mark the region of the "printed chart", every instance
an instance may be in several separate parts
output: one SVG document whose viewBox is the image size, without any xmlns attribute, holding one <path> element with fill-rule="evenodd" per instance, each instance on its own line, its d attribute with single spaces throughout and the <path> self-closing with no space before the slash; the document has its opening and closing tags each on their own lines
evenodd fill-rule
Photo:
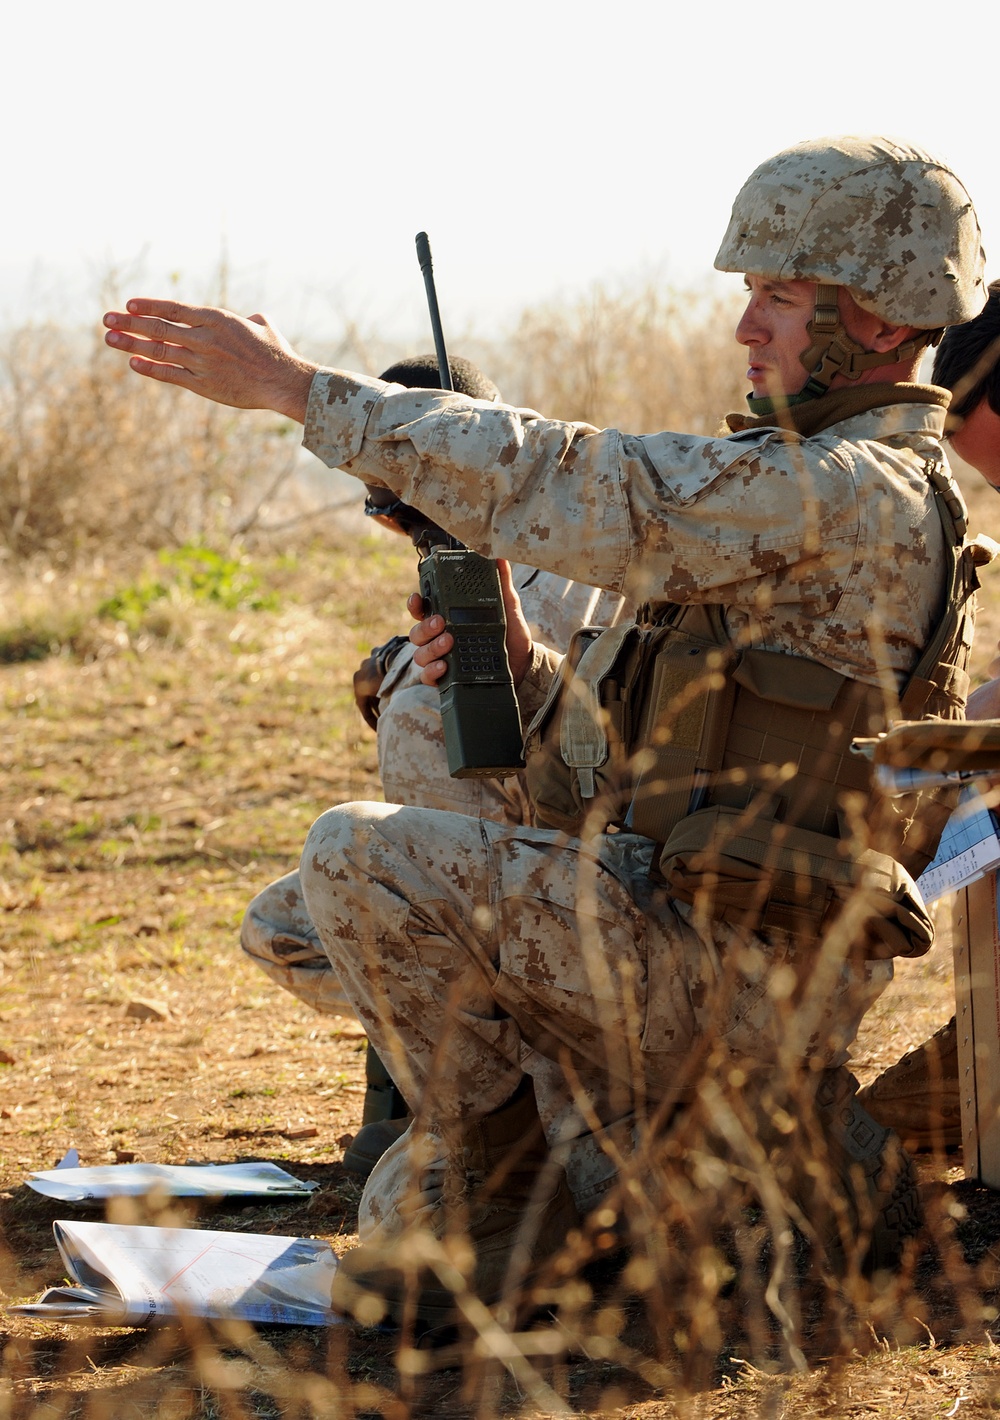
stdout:
<svg viewBox="0 0 1000 1420">
<path fill-rule="evenodd" d="M 1000 839 L 992 812 L 986 807 L 978 790 L 970 788 L 963 791 L 959 804 L 949 820 L 942 836 L 937 855 L 917 881 L 926 904 L 975 881 L 1000 865 Z"/>
</svg>

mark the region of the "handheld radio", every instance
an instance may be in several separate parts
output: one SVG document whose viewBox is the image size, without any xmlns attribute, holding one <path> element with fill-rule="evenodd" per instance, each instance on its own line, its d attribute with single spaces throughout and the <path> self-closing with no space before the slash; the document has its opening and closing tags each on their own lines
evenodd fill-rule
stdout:
<svg viewBox="0 0 1000 1420">
<path fill-rule="evenodd" d="M 455 641 L 445 674 L 439 683 L 443 728 L 450 776 L 457 778 L 511 774 L 524 766 L 520 715 L 506 651 L 506 620 L 496 562 L 460 547 L 424 545 L 419 566 L 420 589 L 426 614 L 440 614 Z M 416 236 L 417 255 L 424 280 L 442 390 L 454 389 L 437 302 L 429 240 L 425 231 Z"/>
</svg>

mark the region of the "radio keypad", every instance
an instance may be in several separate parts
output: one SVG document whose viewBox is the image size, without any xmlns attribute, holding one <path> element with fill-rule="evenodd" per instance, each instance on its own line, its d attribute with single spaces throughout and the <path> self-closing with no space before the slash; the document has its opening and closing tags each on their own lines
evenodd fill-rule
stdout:
<svg viewBox="0 0 1000 1420">
<path fill-rule="evenodd" d="M 458 659 L 458 671 L 461 676 L 498 674 L 503 671 L 504 665 L 496 633 L 478 634 L 459 633 L 455 637 L 455 649 Z"/>
</svg>

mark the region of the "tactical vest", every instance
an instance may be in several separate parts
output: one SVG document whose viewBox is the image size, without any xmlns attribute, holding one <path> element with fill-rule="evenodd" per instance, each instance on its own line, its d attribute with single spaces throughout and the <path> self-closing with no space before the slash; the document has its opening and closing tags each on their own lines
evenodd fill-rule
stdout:
<svg viewBox="0 0 1000 1420">
<path fill-rule="evenodd" d="M 673 895 L 709 917 L 763 933 L 786 931 L 802 942 L 819 942 L 851 901 L 854 933 L 867 956 L 922 955 L 933 941 L 933 928 L 914 880 L 931 859 L 955 798 L 949 790 L 887 798 L 876 790 L 871 763 L 850 751 L 852 739 L 881 733 L 890 719 L 959 718 L 965 713 L 978 567 L 992 556 L 987 547 L 965 542 L 966 518 L 961 498 L 943 463 L 929 460 L 925 467 L 942 524 L 949 565 L 940 618 L 896 703 L 887 707 L 885 692 L 804 657 L 732 644 L 719 606 L 664 604 L 642 608 L 635 623 L 606 630 L 586 627 L 574 637 L 563 667 L 526 736 L 527 781 L 537 822 L 581 837 L 627 829 L 658 843 L 657 870 Z"/>
</svg>

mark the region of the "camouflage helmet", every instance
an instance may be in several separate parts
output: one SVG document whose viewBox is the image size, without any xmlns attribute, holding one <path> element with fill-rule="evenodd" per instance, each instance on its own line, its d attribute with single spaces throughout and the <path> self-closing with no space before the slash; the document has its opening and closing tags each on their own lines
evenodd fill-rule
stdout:
<svg viewBox="0 0 1000 1420">
<path fill-rule="evenodd" d="M 801 279 L 847 288 L 859 306 L 892 324 L 935 330 L 974 318 L 985 305 L 984 257 L 978 220 L 969 193 L 948 166 L 919 148 L 884 137 L 840 137 L 805 142 L 776 155 L 758 167 L 741 189 L 715 263 L 716 268 L 781 280 Z"/>
<path fill-rule="evenodd" d="M 845 137 L 810 141 L 781 152 L 760 166 L 740 189 L 715 267 L 774 280 L 805 280 L 817 283 L 814 315 L 808 329 L 813 343 L 799 356 L 809 378 L 792 402 L 821 396 L 838 376 L 855 381 L 868 369 L 916 359 L 926 346 L 937 343 L 945 326 L 972 320 L 985 305 L 984 257 L 978 220 L 968 193 L 948 167 L 920 149 L 885 137 Z M 838 290 L 844 286 L 859 306 L 895 326 L 916 328 L 917 334 L 885 353 L 870 352 L 849 334 L 839 313 Z"/>
</svg>

